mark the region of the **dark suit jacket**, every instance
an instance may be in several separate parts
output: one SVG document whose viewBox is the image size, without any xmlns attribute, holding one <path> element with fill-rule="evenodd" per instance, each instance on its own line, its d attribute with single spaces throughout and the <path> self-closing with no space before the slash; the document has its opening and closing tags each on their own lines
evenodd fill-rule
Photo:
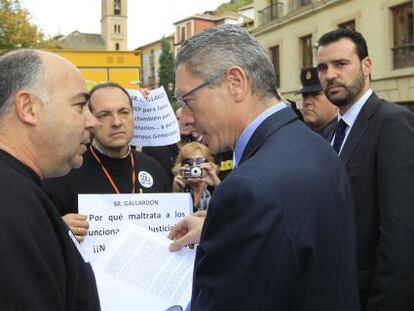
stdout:
<svg viewBox="0 0 414 311">
<path fill-rule="evenodd" d="M 369 98 L 360 112 L 343 147 L 340 157 L 345 165 L 349 175 L 354 198 L 357 240 L 357 258 L 358 276 L 361 304 L 363 310 L 375 311 L 382 310 L 403 311 L 414 310 L 414 190 L 413 186 L 414 176 L 414 114 L 407 109 L 380 99 L 373 93 Z"/>
<path fill-rule="evenodd" d="M 336 130 L 337 125 L 338 121 L 337 117 L 335 117 L 327 124 L 320 129 L 315 131 L 324 138 L 328 140 L 330 138 L 332 138 Z"/>
<path fill-rule="evenodd" d="M 221 310 L 278 310 L 350 311 L 359 310 L 357 294 L 355 255 L 355 243 L 352 199 L 348 179 L 342 164 L 330 146 L 320 136 L 313 132 L 289 109 L 283 109 L 266 119 L 256 130 L 248 143 L 239 165 L 219 186 L 211 199 L 195 261 L 192 303 L 192 311 Z"/>
</svg>

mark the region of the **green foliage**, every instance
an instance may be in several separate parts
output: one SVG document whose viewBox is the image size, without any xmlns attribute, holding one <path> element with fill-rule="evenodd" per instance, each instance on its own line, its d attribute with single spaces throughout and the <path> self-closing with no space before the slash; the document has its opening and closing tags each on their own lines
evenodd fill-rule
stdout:
<svg viewBox="0 0 414 311">
<path fill-rule="evenodd" d="M 26 48 L 37 47 L 44 41 L 44 36 L 37 26 L 31 23 L 29 13 L 26 9 L 22 8 L 19 0 L 0 0 L 0 50 L 9 50 L 17 48 Z"/>
<path fill-rule="evenodd" d="M 174 85 L 174 59 L 169 42 L 166 38 L 162 38 L 161 43 L 161 54 L 159 60 L 159 64 L 160 66 L 158 70 L 159 86 L 164 86 L 164 88 L 167 93 L 170 100 L 171 101 L 173 93 Z"/>
<path fill-rule="evenodd" d="M 215 15 L 220 15 L 226 12 L 237 12 L 239 8 L 240 8 L 249 4 L 253 3 L 253 0 L 232 0 L 228 3 L 225 3 L 219 6 L 216 11 Z"/>
</svg>

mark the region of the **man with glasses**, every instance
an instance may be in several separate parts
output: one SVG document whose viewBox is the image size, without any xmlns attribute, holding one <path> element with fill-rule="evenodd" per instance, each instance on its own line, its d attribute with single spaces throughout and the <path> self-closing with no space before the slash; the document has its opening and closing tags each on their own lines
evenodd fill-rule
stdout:
<svg viewBox="0 0 414 311">
<path fill-rule="evenodd" d="M 358 306 L 356 282 L 354 225 L 350 190 L 347 176 L 342 164 L 328 144 L 312 132 L 278 97 L 274 68 L 265 50 L 246 30 L 234 25 L 220 25 L 197 34 L 182 44 L 175 61 L 175 94 L 183 107 L 193 115 L 195 128 L 203 136 L 203 141 L 213 153 L 234 150 L 236 168 L 216 189 L 212 197 L 204 224 L 202 217 L 188 216 L 173 229 L 169 236 L 174 240 L 169 249 L 175 250 L 200 240 L 195 261 L 192 300 L 192 310 L 357 310 Z"/>
</svg>

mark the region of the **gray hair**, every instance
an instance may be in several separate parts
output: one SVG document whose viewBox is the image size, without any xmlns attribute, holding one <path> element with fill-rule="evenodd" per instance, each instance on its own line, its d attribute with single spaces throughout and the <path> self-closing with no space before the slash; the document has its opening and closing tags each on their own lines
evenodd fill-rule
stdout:
<svg viewBox="0 0 414 311">
<path fill-rule="evenodd" d="M 228 24 L 224 24 L 216 27 L 209 28 L 195 35 L 188 40 L 183 42 L 175 60 L 175 71 L 181 63 L 185 64 L 188 70 L 195 75 L 206 80 L 226 70 L 232 66 L 240 66 L 245 72 L 249 81 L 252 93 L 265 98 L 277 97 L 276 78 L 274 67 L 268 55 L 262 45 L 251 35 L 245 30 L 238 26 Z M 213 83 L 209 85 L 214 88 L 217 84 Z"/>
<path fill-rule="evenodd" d="M 45 88 L 46 84 L 44 80 L 45 75 L 43 62 L 37 50 L 24 49 L 12 51 L 0 57 L 0 118 L 3 118 L 8 112 L 13 103 L 14 97 L 19 90 L 26 89 L 34 94 L 43 102 L 48 101 L 48 93 Z"/>
</svg>

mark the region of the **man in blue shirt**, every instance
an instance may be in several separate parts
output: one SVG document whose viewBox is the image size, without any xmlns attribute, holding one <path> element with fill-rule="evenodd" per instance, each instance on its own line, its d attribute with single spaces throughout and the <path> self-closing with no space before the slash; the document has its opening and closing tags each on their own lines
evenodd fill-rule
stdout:
<svg viewBox="0 0 414 311">
<path fill-rule="evenodd" d="M 175 62 L 175 94 L 179 102 L 193 115 L 194 126 L 213 153 L 234 150 L 235 169 L 218 187 L 212 197 L 205 221 L 195 216 L 186 217 L 169 235 L 174 239 L 170 250 L 175 250 L 186 244 L 200 241 L 195 262 L 192 301 L 192 310 L 332 310 L 341 311 L 358 310 L 355 258 L 355 243 L 351 193 L 346 174 L 342 164 L 330 146 L 298 119 L 297 115 L 282 102 L 277 92 L 274 68 L 265 50 L 247 31 L 235 25 L 221 25 L 201 32 L 182 44 Z"/>
</svg>

